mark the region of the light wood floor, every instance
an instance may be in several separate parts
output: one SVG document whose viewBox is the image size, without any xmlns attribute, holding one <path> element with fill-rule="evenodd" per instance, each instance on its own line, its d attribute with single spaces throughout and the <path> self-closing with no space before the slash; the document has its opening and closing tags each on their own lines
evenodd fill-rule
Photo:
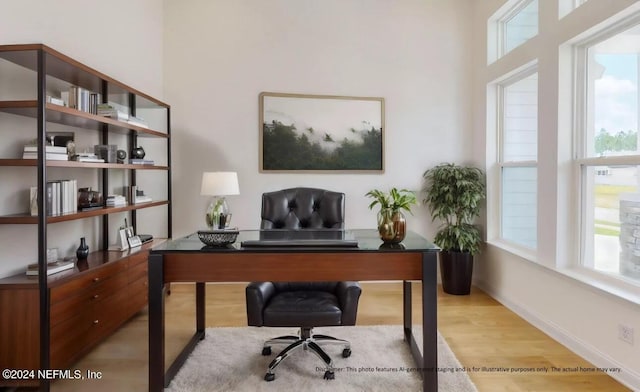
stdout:
<svg viewBox="0 0 640 392">
<path fill-rule="evenodd" d="M 470 296 L 450 296 L 439 290 L 438 305 L 438 328 L 462 364 L 468 368 L 496 367 L 549 368 L 553 366 L 557 368 L 591 367 L 593 366 L 530 325 L 480 290 L 474 288 Z M 75 365 L 74 369 L 102 372 L 102 380 L 73 380 L 57 381 L 52 384 L 52 391 L 147 391 L 147 313 L 143 311 Z M 630 391 L 605 374 L 578 372 L 549 373 L 537 372 L 526 374 L 500 373 L 480 370 L 469 374 L 479 391 Z M 363 290 L 358 313 L 358 325 L 402 324 L 402 294 L 401 283 L 362 283 Z M 178 350 L 191 335 L 194 324 L 194 286 L 174 284 L 166 303 L 166 324 L 167 360 L 174 358 Z M 207 326 L 246 326 L 244 284 L 207 284 Z M 418 309 L 420 302 L 418 290 L 414 290 L 414 319 L 419 318 Z"/>
</svg>

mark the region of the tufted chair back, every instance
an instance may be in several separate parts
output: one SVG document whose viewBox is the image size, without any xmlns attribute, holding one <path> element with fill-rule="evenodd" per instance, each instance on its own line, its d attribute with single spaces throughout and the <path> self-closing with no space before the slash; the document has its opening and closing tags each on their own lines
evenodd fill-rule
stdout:
<svg viewBox="0 0 640 392">
<path fill-rule="evenodd" d="M 344 227 L 345 194 L 321 189 L 299 187 L 264 193 L 262 197 L 261 229 L 318 229 L 327 228 L 340 229 Z"/>
</svg>

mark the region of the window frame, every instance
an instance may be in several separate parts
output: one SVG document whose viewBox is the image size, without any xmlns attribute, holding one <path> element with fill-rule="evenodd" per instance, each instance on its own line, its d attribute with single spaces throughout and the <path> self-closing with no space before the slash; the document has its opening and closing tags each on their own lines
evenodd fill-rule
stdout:
<svg viewBox="0 0 640 392">
<path fill-rule="evenodd" d="M 586 38 L 573 44 L 574 84 L 574 114 L 573 138 L 574 142 L 573 165 L 573 172 L 577 182 L 575 224 L 579 228 L 576 255 L 572 268 L 578 273 L 587 276 L 592 286 L 606 286 L 608 291 L 612 291 L 610 287 L 624 287 L 626 291 L 635 287 L 640 287 L 640 281 L 619 274 L 593 269 L 594 260 L 587 250 L 587 244 L 592 241 L 593 231 L 586 226 L 594 219 L 588 219 L 589 215 L 594 213 L 587 210 L 591 204 L 587 201 L 590 197 L 589 181 L 588 177 L 590 168 L 601 166 L 640 166 L 640 151 L 634 155 L 612 156 L 588 156 L 588 119 L 589 109 L 588 68 L 589 60 L 588 49 L 632 28 L 640 25 L 640 13 L 636 13 L 615 23 L 609 25 L 590 35 Z M 640 129 L 636 130 L 640 135 Z"/>
<path fill-rule="evenodd" d="M 535 0 L 521 0 L 506 10 L 501 16 L 497 17 L 497 49 L 498 47 L 497 58 L 499 59 L 523 44 L 525 42 L 539 35 L 539 14 L 538 12 L 537 33 L 529 38 L 518 46 L 516 46 L 510 50 L 507 50 L 506 45 L 507 41 L 506 37 L 507 29 L 507 23 L 510 21 L 527 7 Z"/>
<path fill-rule="evenodd" d="M 526 65 L 517 71 L 495 82 L 496 92 L 496 144 L 496 173 L 497 195 L 496 199 L 497 205 L 497 218 L 494 223 L 495 227 L 495 239 L 489 241 L 512 252 L 532 261 L 536 262 L 538 245 L 534 248 L 529 247 L 503 237 L 503 173 L 505 168 L 511 168 L 532 167 L 538 170 L 538 148 L 536 148 L 536 160 L 508 161 L 504 161 L 505 120 L 505 89 L 514 84 L 530 76 L 538 73 L 538 66 L 537 61 Z M 538 202 L 538 178 L 536 181 L 536 206 Z M 536 112 L 536 118 L 539 118 L 539 108 Z M 536 96 L 538 99 L 539 81 Z M 538 224 L 536 221 L 536 238 Z M 536 135 L 538 135 L 538 130 L 536 127 Z"/>
</svg>

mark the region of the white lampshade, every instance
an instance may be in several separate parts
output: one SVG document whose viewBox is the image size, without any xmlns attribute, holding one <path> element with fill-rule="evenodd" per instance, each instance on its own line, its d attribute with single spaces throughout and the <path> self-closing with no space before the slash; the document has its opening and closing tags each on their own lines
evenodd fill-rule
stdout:
<svg viewBox="0 0 640 392">
<path fill-rule="evenodd" d="M 236 172 L 204 172 L 202 178 L 201 195 L 220 196 L 235 195 L 239 195 L 239 186 L 237 174 Z"/>
</svg>

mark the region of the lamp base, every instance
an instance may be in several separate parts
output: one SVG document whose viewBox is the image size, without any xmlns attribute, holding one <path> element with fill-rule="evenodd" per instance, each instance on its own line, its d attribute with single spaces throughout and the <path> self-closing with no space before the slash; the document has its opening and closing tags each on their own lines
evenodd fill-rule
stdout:
<svg viewBox="0 0 640 392">
<path fill-rule="evenodd" d="M 214 197 L 207 208 L 205 216 L 207 227 L 211 229 L 224 229 L 229 226 L 231 218 L 231 213 L 229 212 L 229 208 L 224 197 Z"/>
</svg>

